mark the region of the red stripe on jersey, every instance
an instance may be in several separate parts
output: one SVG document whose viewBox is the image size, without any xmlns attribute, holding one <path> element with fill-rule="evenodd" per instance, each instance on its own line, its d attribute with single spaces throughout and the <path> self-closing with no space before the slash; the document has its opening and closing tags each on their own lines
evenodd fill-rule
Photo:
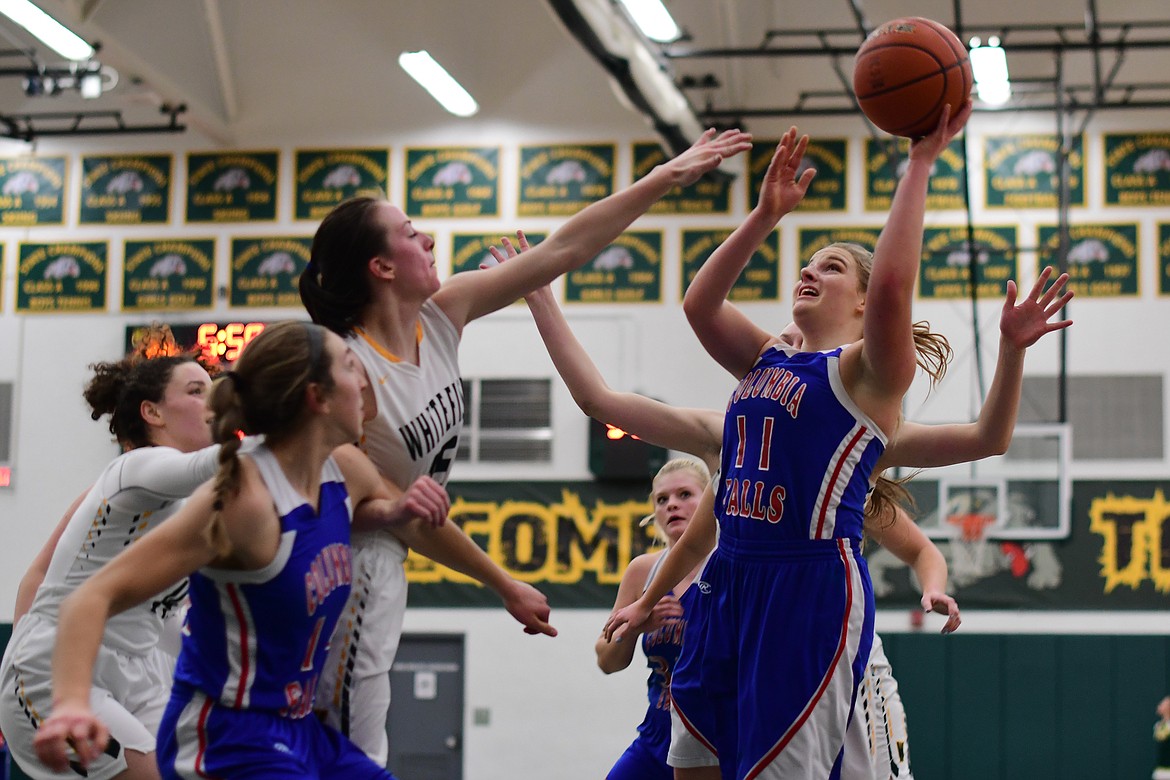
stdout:
<svg viewBox="0 0 1170 780">
<path fill-rule="evenodd" d="M 763 424 L 762 442 L 759 463 L 759 470 L 766 471 L 769 469 L 770 461 L 770 448 L 772 440 L 774 421 L 774 417 L 765 417 Z"/>
<path fill-rule="evenodd" d="M 206 732 L 206 727 L 213 704 L 213 700 L 207 696 L 201 709 L 197 724 L 197 742 L 198 746 L 195 761 L 194 768 L 199 777 L 210 778 L 211 776 L 206 774 L 203 769 L 203 762 L 208 742 Z"/>
<path fill-rule="evenodd" d="M 248 680 L 250 669 L 249 646 L 249 632 L 247 623 L 240 600 L 237 586 L 233 584 L 228 584 L 227 589 L 234 610 L 239 632 L 240 662 L 241 668 L 239 685 L 236 692 L 235 708 L 241 710 L 244 706 L 244 698 L 249 686 Z"/>
<path fill-rule="evenodd" d="M 738 446 L 735 464 L 736 469 L 742 467 L 744 462 L 746 427 L 746 418 L 742 415 L 738 415 L 737 420 Z"/>
<path fill-rule="evenodd" d="M 852 605 L 853 591 L 852 574 L 847 547 L 847 540 L 841 539 L 838 542 L 839 551 L 846 570 L 846 603 L 838 647 L 832 660 L 816 692 L 798 718 L 789 728 L 777 744 L 761 758 L 745 776 L 743 780 L 753 780 L 779 755 L 811 715 L 814 708 L 827 689 L 832 679 L 834 671 L 840 661 L 846 647 L 849 634 L 848 628 Z"/>
<path fill-rule="evenodd" d="M 835 465 L 832 477 L 827 487 L 819 514 L 817 528 L 814 538 L 820 539 L 823 531 L 826 516 L 831 499 L 834 493 L 835 485 L 840 475 L 841 471 L 851 452 L 861 438 L 866 434 L 867 430 L 865 426 L 861 426 L 853 438 L 849 443 Z"/>
</svg>

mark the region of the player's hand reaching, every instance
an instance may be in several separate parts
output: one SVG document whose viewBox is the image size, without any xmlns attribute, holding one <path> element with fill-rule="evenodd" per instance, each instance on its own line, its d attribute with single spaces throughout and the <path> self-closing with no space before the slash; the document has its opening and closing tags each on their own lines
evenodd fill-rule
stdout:
<svg viewBox="0 0 1170 780">
<path fill-rule="evenodd" d="M 507 591 L 501 594 L 506 609 L 514 618 L 524 626 L 525 634 L 543 634 L 555 637 L 558 632 L 548 621 L 550 614 L 550 608 L 544 594 L 529 584 L 513 580 Z"/>
<path fill-rule="evenodd" d="M 41 762 L 54 771 L 63 772 L 69 770 L 71 763 L 75 762 L 83 768 L 87 766 L 103 752 L 109 740 L 109 729 L 94 715 L 86 705 L 60 702 L 54 704 L 51 717 L 44 721 L 37 730 L 34 740 L 34 749 Z"/>
<path fill-rule="evenodd" d="M 1017 287 L 1014 280 L 1009 280 L 1000 320 L 1001 337 L 1004 342 L 1020 350 L 1026 349 L 1047 333 L 1065 328 L 1072 324 L 1071 320 L 1051 321 L 1075 295 L 1072 290 L 1064 290 L 1069 278 L 1067 273 L 1061 275 L 1045 290 L 1045 286 L 1055 269 L 1049 266 L 1044 268 L 1026 297 L 1017 301 Z"/>
<path fill-rule="evenodd" d="M 948 105 L 943 108 L 937 127 L 929 134 L 911 142 L 910 156 L 911 160 L 922 160 L 929 164 L 933 164 L 947 147 L 952 139 L 963 130 L 971 114 L 973 105 L 969 98 L 959 107 Z"/>
<path fill-rule="evenodd" d="M 800 169 L 809 139 L 808 135 L 798 136 L 796 127 L 791 127 L 785 134 L 778 145 L 761 184 L 757 210 L 773 221 L 777 221 L 797 207 L 805 195 L 816 174 L 816 169 L 809 167 L 800 173 Z"/>
<path fill-rule="evenodd" d="M 716 130 L 712 128 L 705 131 L 691 147 L 660 166 L 669 172 L 676 186 L 686 186 L 695 182 L 704 174 L 716 168 L 723 160 L 745 151 L 751 148 L 751 134 L 736 129 L 728 130 L 716 135 Z"/>
<path fill-rule="evenodd" d="M 960 614 L 955 599 L 944 592 L 928 591 L 923 594 L 920 602 L 924 611 L 947 615 L 947 619 L 940 633 L 945 634 L 951 633 L 957 629 L 961 622 Z"/>
</svg>

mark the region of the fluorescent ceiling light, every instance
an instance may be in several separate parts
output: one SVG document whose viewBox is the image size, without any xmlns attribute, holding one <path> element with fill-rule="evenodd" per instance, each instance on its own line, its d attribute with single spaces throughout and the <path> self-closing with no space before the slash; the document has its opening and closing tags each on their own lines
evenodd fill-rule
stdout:
<svg viewBox="0 0 1170 780">
<path fill-rule="evenodd" d="M 987 45 L 980 45 L 980 38 L 973 38 L 971 42 L 970 59 L 978 96 L 982 101 L 991 105 L 1002 105 L 1010 99 L 1011 89 L 1005 51 L 999 44 L 999 39 L 994 36 L 988 39 Z"/>
<path fill-rule="evenodd" d="M 622 4 L 627 10 L 634 21 L 644 34 L 652 40 L 659 42 L 669 42 L 677 40 L 681 35 L 681 30 L 669 12 L 660 0 L 621 0 Z"/>
<path fill-rule="evenodd" d="M 455 115 L 465 117 L 474 115 L 478 110 L 478 103 L 426 50 L 401 53 L 398 60 L 401 67 L 442 105 L 446 110 Z"/>
<path fill-rule="evenodd" d="M 74 61 L 82 61 L 90 59 L 94 54 L 94 49 L 84 40 L 27 0 L 0 0 L 0 12 L 24 28 L 35 37 L 67 59 Z"/>
</svg>

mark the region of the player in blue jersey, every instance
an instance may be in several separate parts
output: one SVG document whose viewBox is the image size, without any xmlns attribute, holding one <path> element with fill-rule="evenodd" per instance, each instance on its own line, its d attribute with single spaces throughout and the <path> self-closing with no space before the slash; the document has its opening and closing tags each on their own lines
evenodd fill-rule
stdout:
<svg viewBox="0 0 1170 780">
<path fill-rule="evenodd" d="M 314 238 L 311 259 L 300 279 L 301 299 L 314 320 L 345 336 L 360 360 L 369 380 L 362 448 L 389 482 L 401 486 L 423 473 L 445 484 L 453 465 L 465 414 L 457 351 L 466 324 L 509 305 L 524 294 L 589 261 L 673 186 L 690 183 L 728 157 L 748 149 L 750 136 L 737 131 L 707 132 L 695 145 L 625 189 L 581 210 L 525 257 L 487 278 L 458 273 L 440 283 L 435 264 L 433 237 L 417 229 L 402 210 L 383 200 L 359 197 L 338 205 L 321 223 Z M 354 535 L 356 582 L 346 615 L 332 644 L 320 701 L 328 719 L 379 761 L 387 756 L 386 714 L 390 704 L 389 673 L 399 643 L 406 603 L 405 560 L 408 548 L 480 581 L 497 593 L 510 613 L 531 633 L 554 634 L 545 597 L 535 588 L 509 576 L 453 523 L 433 532 Z"/>
<path fill-rule="evenodd" d="M 1015 282 L 1010 280 L 1000 320 L 1001 340 L 995 374 L 978 420 L 970 424 L 928 425 L 906 422 L 878 464 L 881 469 L 891 466 L 937 466 L 1004 453 L 1012 437 L 1021 389 L 1024 351 L 1044 334 L 1070 325 L 1069 321 L 1049 322 L 1072 296 L 1071 291 L 1061 295 L 1068 275 L 1047 286 L 1052 268 L 1044 270 L 1027 296 L 1017 302 Z M 611 390 L 573 333 L 547 285 L 525 297 L 553 363 L 580 408 L 595 418 L 610 422 L 654 444 L 697 456 L 710 466 L 718 464 L 723 413 L 715 410 L 678 408 L 638 394 Z M 938 549 L 900 508 L 894 521 L 876 517 L 877 507 L 869 506 L 866 515 L 866 532 L 913 569 L 923 593 L 922 608 L 948 616 L 943 633 L 957 628 L 960 616 L 952 598 L 946 595 L 947 565 Z M 656 681 L 673 673 L 673 664 L 661 664 L 666 655 L 658 651 L 651 662 L 650 705 L 638 737 L 610 772 L 609 778 L 673 776 L 667 761 L 667 745 L 656 738 L 662 728 L 669 728 L 664 711 L 654 703 L 660 700 Z M 663 474 L 656 477 L 652 494 L 656 512 L 665 507 L 671 543 L 680 536 L 694 507 L 693 482 L 700 468 L 670 474 L 670 481 L 660 485 Z M 661 564 L 661 551 L 632 560 L 620 585 L 615 610 L 629 604 L 642 592 L 651 570 Z M 915 328 L 921 364 L 934 381 L 940 378 L 950 349 L 941 338 L 932 338 L 926 327 Z M 858 752 L 888 773 L 889 761 L 880 760 L 884 748 L 877 732 L 888 713 L 881 707 L 871 707 L 870 717 L 875 728 L 850 730 L 862 741 Z M 634 643 L 610 643 L 600 639 L 596 647 L 599 666 L 609 674 L 631 663 Z M 880 653 L 871 658 L 866 680 L 880 677 L 884 698 L 879 702 L 896 715 L 900 708 L 888 669 Z M 679 602 L 670 596 L 656 607 L 651 620 L 635 631 L 652 631 L 663 621 L 679 613 Z M 501 263 L 528 247 L 522 232 L 516 246 L 506 239 L 503 250 L 491 250 Z M 693 743 L 680 750 L 698 765 L 710 765 L 712 756 Z M 861 760 L 851 765 L 854 778 L 883 777 Z M 796 346 L 802 342 L 800 331 L 790 326 L 780 336 Z"/>
<path fill-rule="evenodd" d="M 796 176 L 807 141 L 790 130 L 778 148 L 763 186 L 778 197 L 766 197 L 702 268 L 687 291 L 684 308 L 702 344 L 741 379 L 727 407 L 718 487 L 707 489 L 693 521 L 642 598 L 611 616 L 604 631 L 611 638 L 629 623 L 639 625 L 659 598 L 716 546 L 701 575 L 702 586 L 672 683 L 675 713 L 685 729 L 717 755 L 724 776 L 838 778 L 844 738 L 873 638 L 873 592 L 860 550 L 865 505 L 875 467 L 900 419 L 902 398 L 917 371 L 910 309 L 918 274 L 929 169 L 970 116 L 969 101 L 954 116 L 947 108 L 933 133 L 912 143 L 908 163 L 873 256 L 836 244 L 814 255 L 794 290 L 793 317 L 804 338 L 801 350 L 784 345 L 724 301 L 750 256 L 783 216 L 801 201 L 815 171 Z M 767 177 L 781 181 L 773 190 Z"/>
<path fill-rule="evenodd" d="M 312 699 L 330 635 L 345 604 L 351 584 L 350 526 L 372 528 L 391 523 L 443 523 L 449 508 L 445 492 L 430 480 L 419 481 L 395 501 L 371 465 L 351 444 L 361 432 L 364 379 L 356 359 L 340 338 L 317 325 L 291 322 L 270 326 L 247 347 L 234 369 L 216 381 L 211 394 L 216 440 L 221 442 L 218 472 L 168 521 L 105 566 L 63 602 L 52 662 L 54 709 L 36 735 L 37 754 L 46 765 L 62 772 L 73 762 L 81 771 L 108 747 L 108 731 L 91 707 L 91 684 L 102 631 L 111 618 L 190 574 L 189 631 L 184 637 L 171 696 L 159 730 L 157 756 L 162 777 L 390 778 L 389 772 L 369 760 L 356 746 L 312 716 Z M 264 443 L 248 454 L 240 454 L 238 433 L 265 435 Z"/>
</svg>

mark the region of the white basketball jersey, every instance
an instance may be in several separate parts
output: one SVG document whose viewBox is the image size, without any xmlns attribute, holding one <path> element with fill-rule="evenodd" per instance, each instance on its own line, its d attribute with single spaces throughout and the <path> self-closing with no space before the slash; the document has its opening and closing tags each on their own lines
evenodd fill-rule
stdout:
<svg viewBox="0 0 1170 780">
<path fill-rule="evenodd" d="M 455 457 L 464 417 L 464 401 L 458 363 L 459 332 L 439 307 L 429 300 L 421 307 L 418 334 L 419 362 L 417 366 L 392 354 L 359 329 L 347 338 L 350 347 L 363 364 L 377 405 L 376 417 L 365 424 L 360 445 L 381 473 L 404 490 L 418 477 L 426 474 L 445 486 Z"/>
<path fill-rule="evenodd" d="M 30 611 L 55 620 L 60 603 L 81 584 L 124 549 L 174 513 L 185 499 L 201 484 L 216 474 L 219 448 L 215 445 L 192 453 L 183 453 L 169 447 L 144 447 L 132 450 L 116 458 L 106 467 L 64 529 Z M 157 644 L 163 621 L 186 597 L 187 583 L 185 579 L 173 589 L 110 618 L 106 625 L 103 644 L 129 653 L 140 654 L 147 652 Z"/>
</svg>

